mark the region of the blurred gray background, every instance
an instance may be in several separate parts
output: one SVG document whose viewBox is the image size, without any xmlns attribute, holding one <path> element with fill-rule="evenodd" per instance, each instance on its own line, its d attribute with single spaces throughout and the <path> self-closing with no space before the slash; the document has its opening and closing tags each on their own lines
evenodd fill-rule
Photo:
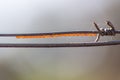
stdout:
<svg viewBox="0 0 120 80">
<path fill-rule="evenodd" d="M 120 46 L 109 46 L 107 47 L 98 47 L 76 48 L 52 48 L 54 49 L 40 48 L 36 49 L 30 48 L 27 49 L 23 48 L 17 49 L 19 48 L 0 48 L 0 80 L 120 80 L 120 61 L 119 63 L 120 57 Z M 96 30 L 93 25 L 94 21 L 98 23 L 100 27 L 106 27 L 105 20 L 109 20 L 114 24 L 116 29 L 120 29 L 120 18 L 119 13 L 120 15 L 120 8 L 119 10 L 120 4 L 119 6 L 120 2 L 119 0 L 0 0 L 0 33 L 20 33 L 53 32 L 65 31 L 92 30 Z M 51 43 L 76 42 L 90 42 L 94 41 L 95 37 L 66 37 L 68 38 L 61 37 L 63 38 L 45 39 L 27 39 L 5 38 L 0 38 L 0 43 Z M 115 37 L 103 37 L 100 39 L 104 41 L 111 40 L 119 40 L 120 36 L 119 35 Z"/>
</svg>

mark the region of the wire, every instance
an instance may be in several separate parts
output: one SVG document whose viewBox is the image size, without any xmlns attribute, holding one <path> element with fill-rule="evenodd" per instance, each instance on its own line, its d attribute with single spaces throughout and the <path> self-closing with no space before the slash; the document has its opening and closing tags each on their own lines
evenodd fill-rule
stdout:
<svg viewBox="0 0 120 80">
<path fill-rule="evenodd" d="M 44 44 L 32 44 L 28 43 L 26 44 L 20 43 L 22 44 L 17 44 L 13 43 L 15 44 L 6 43 L 4 44 L 0 43 L 0 47 L 4 47 L 19 48 L 52 48 L 67 47 L 90 47 L 103 46 L 118 45 L 120 45 L 120 41 L 110 41 L 106 42 L 92 42 L 88 43 L 90 42 L 82 43 L 62 43 L 56 44 L 58 43 Z M 89 34 L 93 36 L 98 34 L 100 32 L 96 31 L 71 31 L 69 32 L 60 32 L 46 33 L 41 33 L 27 34 L 0 34 L 0 37 L 11 37 L 18 36 L 16 37 L 27 36 L 36 36 L 34 37 L 39 36 L 44 36 L 44 37 L 49 35 L 49 38 L 52 34 L 52 37 L 56 35 L 60 37 L 59 35 L 60 35 L 64 36 L 65 34 L 68 35 L 74 34 L 75 37 L 77 33 L 78 34 L 80 34 L 78 36 L 82 34 L 82 35 L 86 34 L 84 35 L 89 35 Z M 120 30 L 116 30 L 118 31 L 115 31 L 115 34 L 120 34 Z"/>
<path fill-rule="evenodd" d="M 113 25 L 110 21 L 107 21 L 107 26 L 108 24 L 109 28 L 99 28 L 97 24 L 94 21 L 94 26 L 96 27 L 97 31 L 75 31 L 63 32 L 59 32 L 43 33 L 33 33 L 17 34 L 0 34 L 0 37 L 16 37 L 17 39 L 24 38 L 22 39 L 27 38 L 50 38 L 59 37 L 63 37 L 78 36 L 97 36 L 96 40 L 95 41 L 97 42 L 93 42 L 79 43 L 64 43 L 56 44 L 58 43 L 44 44 L 32 44 L 28 43 L 26 44 L 20 43 L 22 44 L 17 44 L 13 43 L 15 44 L 5 43 L 4 44 L 2 43 L 1 42 L 0 47 L 7 47 L 22 48 L 31 48 L 29 47 L 34 48 L 51 48 L 66 47 L 86 47 L 101 46 L 105 46 L 116 45 L 120 45 L 120 40 L 118 41 L 112 41 L 102 42 L 98 42 L 100 38 L 100 36 L 115 36 L 116 34 L 120 34 L 120 30 L 115 30 L 114 26 Z"/>
<path fill-rule="evenodd" d="M 0 34 L 0 37 L 10 37 L 23 38 L 49 38 L 57 37 L 61 37 L 65 36 L 63 37 L 68 36 L 95 36 L 100 33 L 98 32 L 100 31 L 70 31 L 68 32 L 59 32 L 45 33 L 32 33 L 18 34 Z M 117 34 L 120 34 L 120 30 L 118 30 L 114 32 Z"/>
<path fill-rule="evenodd" d="M 70 36 L 70 35 L 74 36 L 78 35 L 79 36 L 97 36 L 95 35 L 99 32 L 97 31 L 70 31 L 68 32 L 58 32 L 44 33 L 32 33 L 18 34 L 0 34 L 0 37 L 20 37 L 25 36 L 23 37 L 32 36 L 60 36 L 58 37 L 65 36 Z"/>
<path fill-rule="evenodd" d="M 107 42 L 98 42 L 84 43 L 68 43 L 54 44 L 56 43 L 48 44 L 9 44 L 11 43 L 5 44 L 0 44 L 0 47 L 5 48 L 3 47 L 7 47 L 10 48 L 8 47 L 15 48 L 54 48 L 67 47 L 90 47 L 103 46 L 117 45 L 120 45 L 120 41 L 109 41 Z"/>
</svg>

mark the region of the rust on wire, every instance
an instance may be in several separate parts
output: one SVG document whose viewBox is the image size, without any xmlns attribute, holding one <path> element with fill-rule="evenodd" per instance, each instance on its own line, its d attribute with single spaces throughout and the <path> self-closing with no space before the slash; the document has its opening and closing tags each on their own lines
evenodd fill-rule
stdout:
<svg viewBox="0 0 120 80">
<path fill-rule="evenodd" d="M 60 32 L 44 33 L 34 33 L 18 34 L 0 34 L 0 37 L 16 37 L 18 39 L 34 38 L 49 38 L 64 37 L 69 37 L 73 36 L 71 37 L 78 36 L 97 36 L 95 42 L 78 43 L 64 43 L 56 44 L 58 43 L 44 44 L 29 44 L 31 43 L 25 44 L 14 44 L 16 43 L 12 44 L 8 43 L 4 44 L 0 43 L 0 47 L 6 47 L 21 48 L 31 48 L 29 47 L 34 48 L 50 48 L 65 47 L 85 47 L 100 46 L 105 46 L 116 45 L 120 45 L 120 41 L 112 41 L 102 42 L 98 42 L 101 36 L 115 36 L 116 34 L 120 34 L 120 30 L 115 30 L 114 26 L 113 25 L 110 21 L 107 21 L 107 25 L 110 27 L 106 28 L 99 28 L 97 24 L 94 21 L 94 25 L 97 30 L 98 31 L 74 31 L 64 32 Z"/>
<path fill-rule="evenodd" d="M 63 33 L 59 34 L 57 33 L 53 33 L 51 34 L 45 34 L 33 36 L 17 36 L 15 37 L 19 39 L 22 38 L 24 39 L 29 38 L 52 38 L 61 37 L 65 37 L 78 36 L 96 36 L 96 34 L 92 33 Z"/>
</svg>

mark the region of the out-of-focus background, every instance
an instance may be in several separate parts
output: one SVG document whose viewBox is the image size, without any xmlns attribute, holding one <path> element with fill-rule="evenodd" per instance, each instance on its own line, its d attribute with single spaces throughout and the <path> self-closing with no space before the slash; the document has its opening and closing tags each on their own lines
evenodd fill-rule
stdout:
<svg viewBox="0 0 120 80">
<path fill-rule="evenodd" d="M 44 48 L 40 49 L 40 48 L 35 49 L 31 48 L 27 49 L 23 48 L 17 49 L 19 48 L 0 48 L 0 80 L 120 80 L 120 46 L 110 46 L 106 47 L 98 47 L 76 48 L 56 48 L 50 49 Z M 116 29 L 120 29 L 119 27 L 120 25 L 120 8 L 119 10 L 120 4 L 119 6 L 120 2 L 119 0 L 0 0 L 0 33 L 29 33 L 44 32 L 65 31 L 92 30 L 96 30 L 92 24 L 95 20 L 101 27 L 106 27 L 105 20 L 109 20 L 114 24 Z M 95 37 L 66 37 L 68 38 L 61 37 L 63 38 L 47 39 L 27 39 L 5 38 L 0 38 L 0 43 L 51 43 L 56 42 L 54 43 L 73 42 L 79 42 L 94 41 Z M 119 35 L 115 37 L 103 37 L 100 39 L 106 41 L 109 40 L 116 40 L 120 39 Z"/>
</svg>

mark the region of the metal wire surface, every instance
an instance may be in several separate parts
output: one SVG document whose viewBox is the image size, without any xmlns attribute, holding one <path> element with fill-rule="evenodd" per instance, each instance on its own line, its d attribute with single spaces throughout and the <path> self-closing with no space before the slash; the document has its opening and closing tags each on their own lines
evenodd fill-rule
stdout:
<svg viewBox="0 0 120 80">
<path fill-rule="evenodd" d="M 43 33 L 33 33 L 17 34 L 0 34 L 0 37 L 16 37 L 17 39 L 21 38 L 25 39 L 23 38 L 49 38 L 60 37 L 75 36 L 97 36 L 96 40 L 95 41 L 97 42 L 93 42 L 77 43 L 62 43 L 56 44 L 58 43 L 43 44 L 32 44 L 28 43 L 22 44 L 24 43 L 19 44 L 15 43 L 0 43 L 0 47 L 5 47 L 20 48 L 51 48 L 66 47 L 88 47 L 103 46 L 118 45 L 120 45 L 120 40 L 116 41 L 110 41 L 102 42 L 98 42 L 100 38 L 100 36 L 115 36 L 116 34 L 120 34 L 120 30 L 115 30 L 114 26 L 113 25 L 110 21 L 107 21 L 107 26 L 108 24 L 109 28 L 99 28 L 97 24 L 95 22 L 94 24 L 96 28 L 99 31 L 75 31 L 63 32 L 59 32 Z"/>
<path fill-rule="evenodd" d="M 37 36 L 41 35 L 40 36 L 44 35 L 48 35 L 61 34 L 77 34 L 78 33 L 83 34 L 81 33 L 86 34 L 99 34 L 99 31 L 71 31 L 67 32 L 58 32 L 44 33 L 31 33 L 17 34 L 0 34 L 0 37 L 10 37 L 23 36 L 36 36 L 39 35 Z M 120 30 L 116 30 L 115 32 L 116 34 L 120 34 Z"/>
<path fill-rule="evenodd" d="M 90 47 L 103 46 L 117 45 L 120 45 L 120 41 L 110 41 L 106 42 L 98 42 L 84 43 L 68 43 L 54 44 L 56 43 L 48 44 L 8 44 L 10 43 L 6 44 L 0 44 L 0 47 L 4 47 L 2 48 L 7 47 L 10 48 L 8 47 L 15 48 L 54 48 L 67 47 Z"/>
<path fill-rule="evenodd" d="M 120 45 L 120 41 L 109 41 L 107 42 L 92 42 L 78 43 L 64 43 L 58 44 L 54 43 L 48 44 L 32 44 L 28 43 L 24 44 L 23 43 L 19 44 L 15 44 L 5 43 L 6 44 L 0 43 L 0 47 L 4 47 L 19 48 L 51 48 L 66 47 L 90 47 L 103 46 L 118 45 Z M 49 33 L 49 35 L 58 34 L 70 34 L 74 33 L 75 34 L 79 33 L 84 34 L 90 34 L 90 33 L 94 34 L 92 33 L 97 34 L 100 32 L 96 31 L 71 31 L 69 32 L 60 32 L 46 33 L 41 33 L 27 34 L 0 34 L 0 37 L 7 37 L 22 36 L 31 36 L 42 35 L 40 36 L 44 35 L 48 35 Z M 120 31 L 115 31 L 116 34 L 120 34 Z"/>
</svg>

